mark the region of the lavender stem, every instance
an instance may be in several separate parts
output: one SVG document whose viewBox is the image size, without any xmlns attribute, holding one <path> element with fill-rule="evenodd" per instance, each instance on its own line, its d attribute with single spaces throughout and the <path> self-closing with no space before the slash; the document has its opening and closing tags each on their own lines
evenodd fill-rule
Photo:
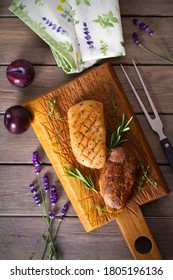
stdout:
<svg viewBox="0 0 173 280">
<path fill-rule="evenodd" d="M 40 186 L 40 190 L 41 196 L 44 206 L 44 207 L 46 214 L 47 219 L 46 217 L 45 219 L 45 215 L 42 211 L 42 215 L 47 229 L 49 238 L 52 246 L 55 258 L 55 259 L 59 259 L 58 258 L 54 245 L 54 243 L 52 239 L 51 232 L 50 228 L 51 222 L 48 215 L 48 212 L 45 201 L 43 194 L 43 191 L 41 186 L 40 173 L 37 173 L 38 185 Z"/>
<path fill-rule="evenodd" d="M 173 64 L 173 61 L 170 60 L 163 57 L 159 55 L 158 55 L 152 51 L 151 51 L 143 46 L 144 45 L 140 44 L 138 46 L 148 53 L 154 56 L 155 57 L 156 57 L 165 61 L 166 62 L 171 63 L 169 64 Z"/>
</svg>

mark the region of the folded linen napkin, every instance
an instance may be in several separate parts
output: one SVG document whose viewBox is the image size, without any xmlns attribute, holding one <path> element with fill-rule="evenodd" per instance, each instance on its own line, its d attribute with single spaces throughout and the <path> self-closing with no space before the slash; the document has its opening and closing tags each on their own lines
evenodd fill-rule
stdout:
<svg viewBox="0 0 173 280">
<path fill-rule="evenodd" d="M 75 73 L 80 72 L 96 63 L 98 61 L 104 58 L 120 56 L 125 55 L 125 50 L 123 44 L 124 40 L 123 39 L 121 19 L 118 0 L 49 0 L 14 0 L 8 9 L 17 16 L 44 40 L 50 47 L 57 64 L 67 73 Z"/>
</svg>

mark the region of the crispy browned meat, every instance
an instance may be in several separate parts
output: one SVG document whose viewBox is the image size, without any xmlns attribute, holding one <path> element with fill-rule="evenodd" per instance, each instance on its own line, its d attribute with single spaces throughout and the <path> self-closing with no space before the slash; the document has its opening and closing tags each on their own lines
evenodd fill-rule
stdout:
<svg viewBox="0 0 173 280">
<path fill-rule="evenodd" d="M 118 210 L 124 207 L 128 200 L 130 196 L 136 177 L 137 165 L 137 161 L 135 157 L 128 150 L 123 147 L 117 147 L 112 150 L 110 155 L 103 169 L 101 174 L 99 184 L 100 182 L 100 190 L 101 194 L 104 199 L 105 203 L 110 207 Z"/>
</svg>

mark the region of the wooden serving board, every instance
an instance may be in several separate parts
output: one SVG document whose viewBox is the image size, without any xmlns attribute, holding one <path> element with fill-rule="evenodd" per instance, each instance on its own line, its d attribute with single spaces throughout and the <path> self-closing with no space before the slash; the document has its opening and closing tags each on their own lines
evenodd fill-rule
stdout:
<svg viewBox="0 0 173 280">
<path fill-rule="evenodd" d="M 139 206 L 163 196 L 169 192 L 168 188 L 136 117 L 127 99 L 115 73 L 110 63 L 106 63 L 86 72 L 75 79 L 44 94 L 38 98 L 24 104 L 31 113 L 33 117 L 32 126 L 51 163 L 69 198 L 76 212 L 86 231 L 90 231 L 105 224 L 115 218 L 135 259 L 162 259 L 159 251 L 147 226 Z M 81 165 L 77 162 L 72 152 L 70 144 L 68 123 L 67 120 L 67 112 L 69 108 L 80 101 L 92 99 L 103 102 L 105 115 L 107 131 L 107 142 L 110 143 L 110 135 L 117 126 L 117 118 L 120 122 L 124 112 L 128 121 L 133 115 L 132 125 L 130 131 L 125 134 L 128 141 L 124 142 L 128 149 L 133 150 L 139 162 L 150 167 L 149 178 L 157 182 L 157 187 L 155 188 L 149 183 L 145 183 L 139 191 L 138 184 L 142 174 L 140 168 L 137 180 L 131 198 L 122 212 L 118 213 L 115 211 L 107 211 L 105 203 L 99 192 L 99 185 L 98 183 L 100 171 L 96 170 L 92 170 Z M 78 167 L 84 175 L 90 175 L 94 182 L 97 193 L 91 190 L 88 190 L 80 180 L 73 178 L 67 175 L 64 167 Z M 146 253 L 139 253 L 136 249 L 135 242 L 139 236 L 146 236 L 151 241 L 152 247 L 150 251 Z"/>
</svg>

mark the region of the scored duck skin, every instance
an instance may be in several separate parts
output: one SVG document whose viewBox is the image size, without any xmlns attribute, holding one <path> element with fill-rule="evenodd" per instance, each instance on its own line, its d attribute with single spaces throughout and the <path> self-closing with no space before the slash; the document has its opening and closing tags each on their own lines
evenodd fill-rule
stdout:
<svg viewBox="0 0 173 280">
<path fill-rule="evenodd" d="M 132 189 L 136 179 L 136 175 L 137 169 L 138 164 L 136 159 L 129 150 L 123 147 L 117 147 L 112 150 L 108 159 L 104 167 L 101 172 L 99 183 L 100 187 L 100 192 L 106 204 L 111 208 L 119 210 L 123 208 L 127 202 L 130 197 Z"/>
<path fill-rule="evenodd" d="M 68 119 L 70 138 L 71 145 L 73 153 L 77 161 L 83 165 L 90 168 L 101 169 L 104 165 L 106 161 L 106 132 L 104 116 L 103 107 L 103 103 L 93 100 L 84 100 L 72 106 L 68 111 Z"/>
</svg>

